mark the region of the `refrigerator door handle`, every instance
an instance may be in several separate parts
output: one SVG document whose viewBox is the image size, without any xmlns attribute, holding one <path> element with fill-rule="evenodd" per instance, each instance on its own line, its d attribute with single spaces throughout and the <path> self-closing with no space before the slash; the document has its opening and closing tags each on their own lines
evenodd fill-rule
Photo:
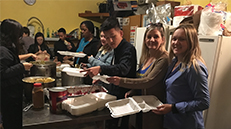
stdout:
<svg viewBox="0 0 231 129">
<path fill-rule="evenodd" d="M 199 42 L 214 42 L 214 39 L 204 38 L 199 38 Z"/>
</svg>

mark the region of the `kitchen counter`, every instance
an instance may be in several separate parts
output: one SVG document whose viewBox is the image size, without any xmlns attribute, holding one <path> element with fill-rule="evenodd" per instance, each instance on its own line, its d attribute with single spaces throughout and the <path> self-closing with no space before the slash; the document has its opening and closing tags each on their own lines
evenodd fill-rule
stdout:
<svg viewBox="0 0 231 129">
<path fill-rule="evenodd" d="M 108 109 L 106 108 L 100 111 L 95 111 L 84 115 L 78 116 L 74 116 L 69 113 L 65 111 L 61 114 L 54 114 L 50 112 L 50 107 L 46 104 L 44 108 L 41 110 L 37 111 L 32 109 L 32 108 L 27 111 L 28 112 L 23 112 L 23 128 L 26 129 L 47 129 L 45 128 L 54 129 L 82 129 L 82 128 L 86 129 L 91 126 L 95 128 L 96 125 L 99 128 L 104 128 L 105 122 L 105 120 L 112 119 L 112 118 Z"/>
</svg>

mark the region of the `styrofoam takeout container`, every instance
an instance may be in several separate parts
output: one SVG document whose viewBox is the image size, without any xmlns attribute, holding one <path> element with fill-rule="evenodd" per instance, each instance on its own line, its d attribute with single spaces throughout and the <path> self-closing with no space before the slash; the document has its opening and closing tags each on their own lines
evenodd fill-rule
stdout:
<svg viewBox="0 0 231 129">
<path fill-rule="evenodd" d="M 73 115 L 77 115 L 77 116 L 91 112 L 97 110 L 97 109 L 100 110 L 104 108 L 106 103 L 112 100 L 116 100 L 116 96 L 113 96 L 108 94 L 104 92 L 99 92 L 97 93 L 89 94 L 79 97 L 72 98 L 68 98 L 68 99 L 62 102 L 62 109 L 66 110 L 72 114 Z"/>
<path fill-rule="evenodd" d="M 99 80 L 107 84 L 110 84 L 106 79 L 110 77 L 106 75 L 97 75 L 92 78 L 94 80 Z"/>
<path fill-rule="evenodd" d="M 67 51 L 57 51 L 59 54 L 69 56 L 79 57 L 82 58 L 86 56 L 86 54 L 84 53 L 73 52 Z"/>
<path fill-rule="evenodd" d="M 150 95 L 146 95 L 148 96 L 135 96 L 124 99 L 117 100 L 109 102 L 106 103 L 105 106 L 110 109 L 111 115 L 114 118 L 122 117 L 123 116 L 135 114 L 141 111 L 143 112 L 147 112 L 153 109 L 156 109 L 157 106 L 162 105 L 162 103 L 156 96 Z"/>
<path fill-rule="evenodd" d="M 63 72 L 66 72 L 68 74 L 66 75 L 80 77 L 84 77 L 84 74 L 85 76 L 86 72 L 79 72 L 84 70 L 79 68 L 63 67 L 65 68 L 61 71 Z"/>
</svg>

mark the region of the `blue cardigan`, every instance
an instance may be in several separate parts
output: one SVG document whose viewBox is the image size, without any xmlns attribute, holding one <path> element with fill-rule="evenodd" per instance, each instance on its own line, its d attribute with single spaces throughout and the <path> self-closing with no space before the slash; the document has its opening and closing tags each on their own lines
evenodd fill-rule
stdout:
<svg viewBox="0 0 231 129">
<path fill-rule="evenodd" d="M 203 129 L 204 127 L 203 115 L 202 111 L 208 108 L 210 99 L 209 97 L 208 82 L 207 77 L 208 79 L 208 74 L 207 69 L 205 65 L 199 61 L 197 62 L 199 67 L 200 68 L 196 71 L 193 66 L 171 72 L 173 68 L 177 61 L 176 57 L 170 66 L 166 75 L 165 83 L 166 85 L 166 102 L 169 104 L 175 104 L 176 110 L 177 108 L 178 113 L 169 112 L 169 113 L 165 115 L 164 123 L 164 127 L 168 129 Z"/>
<path fill-rule="evenodd" d="M 88 62 L 90 63 L 87 63 L 87 67 L 90 67 L 102 65 L 110 65 L 111 63 L 111 61 L 113 57 L 114 51 L 112 50 L 108 52 L 107 52 L 104 54 L 102 54 L 103 50 L 99 50 L 96 56 L 94 57 L 92 57 L 88 58 Z"/>
</svg>

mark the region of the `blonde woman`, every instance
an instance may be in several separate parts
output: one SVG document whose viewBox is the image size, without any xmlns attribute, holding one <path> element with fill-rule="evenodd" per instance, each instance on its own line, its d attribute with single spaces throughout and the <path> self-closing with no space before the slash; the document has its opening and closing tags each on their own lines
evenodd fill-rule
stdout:
<svg viewBox="0 0 231 129">
<path fill-rule="evenodd" d="M 166 90 L 166 103 L 158 107 L 153 112 L 157 114 L 166 114 L 164 118 L 164 128 L 169 129 L 204 129 L 204 125 L 202 111 L 209 107 L 209 95 L 207 77 L 208 79 L 208 73 L 204 61 L 201 56 L 201 52 L 199 47 L 199 43 L 196 30 L 193 25 L 187 24 L 183 24 L 176 28 L 173 34 L 171 41 L 171 48 L 169 56 L 171 63 L 168 69 L 165 80 Z"/>
<path fill-rule="evenodd" d="M 164 29 L 162 24 L 161 23 L 157 23 L 155 24 L 151 24 L 146 30 L 144 36 L 144 38 L 142 50 L 139 69 L 137 72 L 137 77 L 139 78 L 123 78 L 115 76 L 107 79 L 109 82 L 119 86 L 122 87 L 130 89 L 142 89 L 142 95 L 153 95 L 157 96 L 163 103 L 165 100 L 165 87 L 163 83 L 164 77 L 167 71 L 168 63 L 168 54 L 165 48 L 165 44 Z M 142 125 L 138 125 L 138 128 L 149 129 L 153 128 L 158 129 L 162 129 L 163 127 L 163 116 L 161 115 L 156 115 L 151 112 L 147 112 L 149 113 L 143 113 L 142 116 L 142 120 L 137 122 L 138 123 L 142 123 Z M 128 92 L 124 97 L 131 96 L 131 92 Z"/>
</svg>

